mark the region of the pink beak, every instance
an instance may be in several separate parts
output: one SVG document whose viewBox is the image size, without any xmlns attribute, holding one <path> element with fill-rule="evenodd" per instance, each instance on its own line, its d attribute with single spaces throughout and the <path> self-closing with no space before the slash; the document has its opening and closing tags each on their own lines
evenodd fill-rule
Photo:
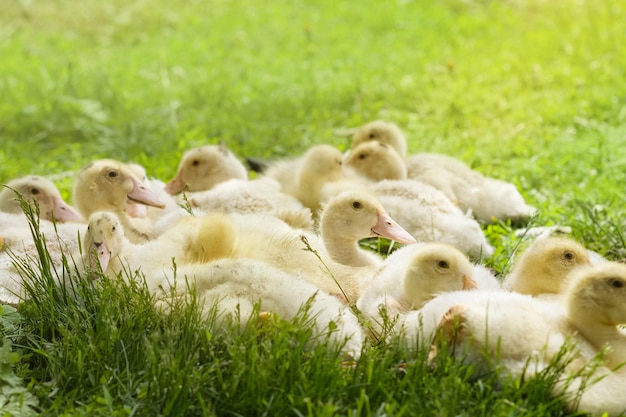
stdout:
<svg viewBox="0 0 626 417">
<path fill-rule="evenodd" d="M 169 181 L 165 187 L 165 191 L 169 193 L 171 195 L 175 195 L 180 193 L 184 190 L 185 184 L 183 181 L 182 176 L 182 172 L 179 172 L 173 179 Z"/>
<path fill-rule="evenodd" d="M 378 217 L 377 224 L 371 229 L 373 236 L 378 235 L 403 244 L 410 244 L 417 243 L 416 239 L 408 232 L 397 223 L 386 213 L 381 211 L 377 211 Z"/>
<path fill-rule="evenodd" d="M 66 203 L 59 197 L 54 197 L 53 215 L 56 220 L 60 222 L 82 222 L 83 218 L 78 212 Z"/>
<path fill-rule="evenodd" d="M 128 193 L 128 198 L 132 201 L 138 203 L 159 208 L 164 208 L 165 204 L 154 191 L 151 190 L 147 185 L 135 178 L 131 176 L 133 183 L 133 188 L 129 194 Z"/>
<path fill-rule="evenodd" d="M 103 273 L 107 270 L 110 260 L 111 254 L 105 242 L 95 243 L 94 244 L 97 252 L 98 260 L 101 269 Z"/>
</svg>

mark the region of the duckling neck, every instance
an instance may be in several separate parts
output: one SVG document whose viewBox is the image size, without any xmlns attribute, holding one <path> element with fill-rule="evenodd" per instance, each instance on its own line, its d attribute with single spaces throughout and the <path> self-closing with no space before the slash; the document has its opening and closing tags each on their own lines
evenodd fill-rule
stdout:
<svg viewBox="0 0 626 417">
<path fill-rule="evenodd" d="M 116 213 L 124 229 L 125 234 L 128 240 L 133 243 L 144 243 L 152 239 L 152 228 L 148 219 L 130 219 L 124 210 L 116 210 Z"/>
<path fill-rule="evenodd" d="M 333 260 L 339 263 L 346 265 L 358 267 L 367 266 L 372 266 L 377 265 L 375 255 L 372 253 L 371 255 L 360 248 L 357 241 L 350 239 L 334 238 L 322 233 L 322 238 L 327 251 Z"/>
<path fill-rule="evenodd" d="M 609 348 L 604 358 L 607 363 L 611 366 L 616 366 L 626 362 L 626 335 L 622 334 L 614 324 L 608 322 L 600 315 L 594 315 L 588 309 L 580 308 L 569 307 L 569 316 L 570 322 L 579 333 L 598 350 L 602 349 L 607 345 Z"/>
</svg>

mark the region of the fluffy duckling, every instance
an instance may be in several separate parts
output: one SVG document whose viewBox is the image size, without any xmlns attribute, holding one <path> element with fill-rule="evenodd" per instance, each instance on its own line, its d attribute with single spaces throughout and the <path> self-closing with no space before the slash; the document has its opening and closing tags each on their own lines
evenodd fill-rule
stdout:
<svg viewBox="0 0 626 417">
<path fill-rule="evenodd" d="M 0 192 L 0 211 L 7 213 L 22 213 L 21 205 L 17 196 L 16 192 L 32 205 L 35 201 L 39 207 L 40 215 L 42 219 L 49 220 L 53 219 L 58 222 L 80 222 L 83 220 L 81 215 L 63 200 L 59 191 L 53 182 L 41 176 L 32 175 L 10 181 L 5 186 Z"/>
<path fill-rule="evenodd" d="M 408 177 L 428 184 L 440 190 L 466 213 L 469 209 L 477 220 L 486 223 L 491 223 L 494 219 L 518 221 L 525 221 L 536 213 L 536 209 L 526 203 L 523 197 L 513 184 L 485 176 L 474 170 L 458 159 L 446 155 L 430 153 L 418 153 L 405 159 Z M 376 140 L 390 145 L 396 149 L 401 156 L 406 157 L 406 140 L 399 128 L 394 125 L 378 121 L 371 124 L 366 124 L 359 129 L 359 140 L 353 140 L 353 147 L 368 140 Z"/>
<path fill-rule="evenodd" d="M 364 250 L 359 247 L 358 241 L 368 237 L 381 236 L 395 241 L 402 244 L 409 244 L 416 243 L 416 240 L 387 214 L 383 206 L 369 193 L 358 191 L 346 191 L 332 198 L 324 207 L 320 219 L 320 234 L 327 252 L 333 260 L 342 264 L 359 267 L 377 265 L 382 262 L 382 258 L 373 252 Z"/>
<path fill-rule="evenodd" d="M 335 297 L 329 295 L 312 284 L 294 275 L 285 272 L 259 260 L 247 259 L 222 259 L 203 265 L 180 268 L 177 272 L 178 277 L 185 276 L 194 283 L 199 298 L 207 311 L 218 302 L 218 312 L 222 313 L 219 317 L 238 316 L 243 327 L 254 312 L 254 305 L 258 303 L 261 311 L 288 320 L 298 317 L 305 305 L 309 306 L 307 312 L 313 324 L 313 344 L 317 340 L 323 341 L 327 336 L 330 342 L 341 346 L 344 353 L 356 360 L 360 355 L 362 344 L 362 334 L 360 324 L 352 312 Z"/>
<path fill-rule="evenodd" d="M 476 284 L 472 278 L 474 269 L 468 258 L 458 250 L 450 245 L 435 243 L 427 243 L 406 246 L 392 253 L 387 259 L 384 266 L 374 278 L 372 283 L 362 294 L 356 305 L 366 317 L 370 318 L 374 327 L 378 330 L 382 329 L 384 322 L 382 314 L 386 314 L 389 319 L 394 320 L 412 310 L 419 310 L 429 300 L 441 293 L 451 291 L 476 288 Z"/>
<path fill-rule="evenodd" d="M 195 263 L 205 263 L 215 259 L 231 256 L 236 244 L 237 234 L 234 224 L 224 215 L 219 213 L 211 214 L 199 219 L 192 217 L 183 218 L 175 225 L 157 238 L 143 244 L 132 243 L 124 234 L 124 225 L 114 212 L 94 212 L 89 218 L 87 230 L 83 239 L 83 253 L 85 264 L 93 268 L 99 266 L 104 275 L 112 278 L 124 271 L 134 272 L 140 270 L 144 273 L 149 284 L 162 275 L 164 271 L 171 269 L 175 263 L 179 265 Z"/>
<path fill-rule="evenodd" d="M 142 243 L 152 238 L 151 223 L 150 219 L 131 219 L 126 212 L 129 200 L 133 202 L 164 209 L 165 204 L 151 188 L 139 179 L 127 164 L 112 159 L 103 159 L 91 163 L 80 172 L 76 180 L 74 192 L 74 204 L 85 218 L 98 211 L 110 211 L 115 213 L 123 224 L 128 238 L 134 243 Z"/>
<path fill-rule="evenodd" d="M 365 177 L 373 181 L 379 181 L 387 179 L 392 180 L 407 179 L 407 169 L 404 160 L 391 145 L 374 140 L 370 140 L 359 144 L 351 149 L 344 159 L 344 165 L 346 169 L 352 170 L 357 174 Z"/>
<path fill-rule="evenodd" d="M 178 194 L 185 190 L 191 192 L 208 190 L 220 183 L 232 179 L 248 180 L 248 175 L 247 170 L 238 158 L 224 145 L 205 145 L 185 152 L 179 165 L 177 173 L 174 178 L 167 183 L 165 190 L 172 195 Z"/>
<path fill-rule="evenodd" d="M 376 120 L 368 123 L 356 129 L 353 134 L 352 141 L 352 148 L 355 148 L 361 144 L 370 141 L 377 141 L 383 144 L 391 145 L 403 159 L 407 154 L 407 141 L 401 129 L 396 124 L 380 120 Z"/>
<path fill-rule="evenodd" d="M 570 238 L 554 236 L 535 240 L 524 252 L 515 264 L 512 271 L 506 276 L 503 282 L 503 288 L 520 293 L 535 296 L 548 296 L 562 293 L 563 283 L 568 274 L 574 269 L 591 263 L 588 252 L 581 244 Z"/>
<path fill-rule="evenodd" d="M 420 242 L 439 242 L 451 244 L 474 259 L 486 258 L 492 255 L 494 250 L 487 240 L 478 221 L 464 213 L 449 200 L 443 193 L 429 185 L 410 180 L 384 180 L 370 186 L 370 190 L 382 203 L 389 215 Z"/>
<path fill-rule="evenodd" d="M 328 191 L 325 187 L 347 180 L 342 168 L 343 154 L 336 148 L 330 145 L 323 144 L 314 146 L 307 151 L 304 156 L 296 160 L 279 162 L 268 169 L 266 175 L 278 181 L 281 185 L 282 191 L 297 198 L 304 206 L 310 209 L 316 219 L 322 203 L 329 196 L 336 194 L 339 190 Z"/>
<path fill-rule="evenodd" d="M 189 197 L 189 203 L 194 207 L 206 212 L 213 211 L 220 211 L 228 213 L 268 213 L 274 215 L 294 228 L 306 230 L 313 230 L 313 219 L 311 211 L 300 203 L 296 198 L 281 191 L 280 184 L 275 180 L 269 177 L 262 177 L 251 181 L 235 179 L 229 180 L 219 184 L 209 190 L 195 193 Z"/>
<path fill-rule="evenodd" d="M 479 363 L 485 361 L 485 354 L 500 361 L 507 371 L 517 376 L 530 375 L 546 367 L 568 339 L 575 342 L 574 358 L 566 367 L 568 372 L 577 372 L 602 350 L 607 349 L 601 359 L 607 368 L 616 368 L 626 364 L 626 335 L 619 331 L 618 325 L 626 323 L 626 265 L 610 262 L 602 264 L 584 267 L 574 270 L 568 280 L 564 306 L 559 303 L 544 301 L 515 293 L 497 293 L 498 297 L 492 297 L 486 302 L 476 302 L 457 304 L 448 311 L 440 323 L 438 336 L 449 340 L 454 346 L 461 347 L 466 360 Z"/>
</svg>

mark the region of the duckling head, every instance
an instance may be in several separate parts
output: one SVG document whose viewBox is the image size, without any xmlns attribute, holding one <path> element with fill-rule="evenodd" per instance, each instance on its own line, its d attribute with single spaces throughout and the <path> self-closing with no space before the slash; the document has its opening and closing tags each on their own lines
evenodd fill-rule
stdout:
<svg viewBox="0 0 626 417">
<path fill-rule="evenodd" d="M 83 240 L 83 256 L 86 257 L 85 263 L 96 269 L 96 259 L 99 266 L 102 271 L 106 273 L 111 259 L 119 255 L 124 241 L 124 233 L 122 225 L 116 215 L 110 212 L 99 211 L 94 213 L 89 217 L 87 231 Z"/>
<path fill-rule="evenodd" d="M 10 181 L 0 192 L 0 211 L 10 213 L 20 213 L 22 210 L 17 194 L 18 193 L 23 197 L 25 201 L 32 205 L 36 202 L 39 207 L 41 217 L 50 220 L 54 219 L 59 222 L 76 221 L 83 221 L 82 216 L 63 200 L 57 187 L 49 180 L 43 177 L 33 175 Z"/>
<path fill-rule="evenodd" d="M 167 183 L 165 189 L 169 194 L 174 195 L 179 193 L 185 190 L 191 192 L 202 191 L 210 189 L 219 183 L 232 179 L 238 179 L 245 180 L 249 177 L 245 167 L 232 152 L 223 145 L 205 145 L 188 151 L 184 154 L 179 165 L 177 173 L 174 178 Z"/>
<path fill-rule="evenodd" d="M 405 157 L 407 153 L 407 142 L 405 137 L 401 130 L 396 124 L 380 120 L 376 120 L 368 123 L 360 127 L 354 132 L 352 140 L 352 148 L 356 147 L 361 143 L 374 140 L 387 144 L 393 147 L 401 157 Z"/>
<path fill-rule="evenodd" d="M 558 294 L 562 292 L 563 283 L 570 272 L 578 267 L 590 264 L 589 254 L 581 244 L 572 239 L 563 237 L 550 237 L 536 240 L 524 252 L 511 273 L 511 279 L 507 279 L 510 283 L 510 289 L 520 293 L 536 296 L 542 294 Z"/>
<path fill-rule="evenodd" d="M 392 180 L 407 179 L 407 167 L 399 153 L 390 145 L 376 140 L 372 140 L 361 143 L 351 150 L 345 159 L 344 166 L 357 172 L 358 174 L 375 181 L 379 181 L 387 179 Z"/>
<path fill-rule="evenodd" d="M 320 227 L 322 236 L 326 236 L 339 234 L 342 238 L 355 241 L 369 237 L 381 236 L 400 243 L 407 244 L 417 243 L 415 238 L 388 215 L 382 205 L 374 196 L 362 191 L 345 191 L 332 198 L 325 206 L 320 219 Z"/>
<path fill-rule="evenodd" d="M 155 207 L 162 208 L 166 205 L 144 182 L 139 179 L 128 165 L 116 160 L 102 159 L 91 163 L 79 173 L 74 190 L 74 204 L 82 214 L 87 217 L 92 213 L 99 210 L 122 211 L 126 209 L 128 201 Z"/>
<path fill-rule="evenodd" d="M 473 266 L 467 257 L 457 249 L 450 245 L 437 243 L 428 243 L 418 246 L 405 273 L 404 282 L 405 298 L 412 304 L 411 309 L 420 309 L 424 303 L 438 294 L 444 292 L 473 289 L 478 286 L 472 278 L 473 274 Z"/>
<path fill-rule="evenodd" d="M 626 323 L 626 265 L 615 262 L 607 262 L 582 268 L 573 272 L 568 280 L 568 284 L 565 293 L 570 316 L 584 316 L 586 320 L 591 320 L 599 325 L 614 327 L 620 324 Z"/>
</svg>

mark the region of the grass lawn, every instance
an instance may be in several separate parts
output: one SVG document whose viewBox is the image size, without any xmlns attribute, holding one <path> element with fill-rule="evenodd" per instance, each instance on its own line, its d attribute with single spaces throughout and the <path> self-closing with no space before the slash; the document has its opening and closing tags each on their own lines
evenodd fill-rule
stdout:
<svg viewBox="0 0 626 417">
<path fill-rule="evenodd" d="M 529 203 L 541 209 L 535 225 L 569 224 L 576 239 L 612 260 L 626 259 L 622 219 L 625 215 L 626 153 L 620 151 L 626 142 L 626 5 L 618 0 L 432 0 L 362 1 L 123 0 L 3 0 L 0 24 L 0 182 L 31 173 L 53 176 L 69 201 L 74 171 L 94 159 L 107 157 L 144 164 L 150 176 L 168 181 L 174 174 L 183 151 L 199 145 L 222 141 L 239 156 L 280 157 L 299 154 L 313 144 L 330 143 L 345 149 L 349 139 L 335 135 L 336 130 L 378 119 L 394 121 L 407 133 L 410 152 L 433 151 L 454 155 L 482 173 L 516 183 Z M 342 366 L 341 355 L 326 346 L 308 347 L 308 330 L 294 323 L 278 323 L 275 328 L 219 328 L 211 318 L 201 318 L 195 305 L 172 300 L 172 314 L 161 315 L 141 286 L 106 281 L 96 286 L 76 280 L 77 298 L 51 286 L 45 279 L 32 283 L 33 302 L 25 303 L 18 312 L 4 307 L 0 320 L 4 343 L 0 349 L 0 415 L 172 416 L 223 415 L 369 416 L 376 415 L 556 416 L 564 414 L 562 401 L 548 395 L 554 375 L 549 372 L 532 381 L 498 381 L 495 374 L 473 382 L 470 370 L 449 359 L 429 369 L 423 355 L 393 343 L 368 345 L 356 367 Z M 517 241 L 507 223 L 484 227 L 497 253 L 485 263 L 504 274 Z"/>
</svg>

